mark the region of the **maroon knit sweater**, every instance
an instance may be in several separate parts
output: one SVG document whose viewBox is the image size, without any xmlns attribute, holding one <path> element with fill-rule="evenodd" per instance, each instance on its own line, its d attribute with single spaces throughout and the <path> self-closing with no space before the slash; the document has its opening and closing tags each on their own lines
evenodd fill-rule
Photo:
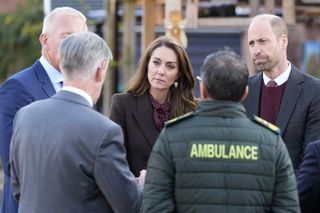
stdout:
<svg viewBox="0 0 320 213">
<path fill-rule="evenodd" d="M 273 124 L 276 124 L 276 122 L 280 108 L 282 97 L 286 84 L 286 82 L 281 85 L 276 87 L 267 87 L 262 83 L 261 93 L 260 106 L 260 112 L 259 116 Z"/>
</svg>

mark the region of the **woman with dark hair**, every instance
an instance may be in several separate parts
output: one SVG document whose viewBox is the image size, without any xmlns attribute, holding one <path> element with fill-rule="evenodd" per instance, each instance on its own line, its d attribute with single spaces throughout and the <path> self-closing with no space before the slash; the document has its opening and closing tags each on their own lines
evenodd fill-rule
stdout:
<svg viewBox="0 0 320 213">
<path fill-rule="evenodd" d="M 110 112 L 110 118 L 121 126 L 123 130 L 128 163 L 132 172 L 138 177 L 140 171 L 146 168 L 149 156 L 156 139 L 164 125 L 165 121 L 182 115 L 188 112 L 195 110 L 196 104 L 194 96 L 194 81 L 191 64 L 187 54 L 183 47 L 175 41 L 167 37 L 163 36 L 153 41 L 147 48 L 141 57 L 135 73 L 130 80 L 127 85 L 125 93 L 113 95 Z"/>
</svg>

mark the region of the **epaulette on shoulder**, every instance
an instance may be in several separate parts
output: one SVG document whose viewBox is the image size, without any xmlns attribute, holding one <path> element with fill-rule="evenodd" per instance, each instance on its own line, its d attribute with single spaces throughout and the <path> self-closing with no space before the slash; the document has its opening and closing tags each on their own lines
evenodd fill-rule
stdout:
<svg viewBox="0 0 320 213">
<path fill-rule="evenodd" d="M 166 123 L 165 121 L 165 125 L 168 126 L 176 123 L 190 117 L 194 115 L 194 112 L 190 112 L 188 113 L 187 113 L 183 115 L 172 119 L 167 121 Z"/>
<path fill-rule="evenodd" d="M 278 134 L 280 134 L 280 129 L 278 127 L 271 123 L 255 115 L 254 116 L 253 114 L 252 119 L 255 123 L 261 124 L 260 125 L 265 127 L 270 130 Z"/>
</svg>

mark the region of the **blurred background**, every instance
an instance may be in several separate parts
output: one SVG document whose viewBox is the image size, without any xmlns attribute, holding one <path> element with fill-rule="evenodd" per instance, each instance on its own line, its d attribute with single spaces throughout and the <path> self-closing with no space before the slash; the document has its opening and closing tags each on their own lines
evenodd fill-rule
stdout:
<svg viewBox="0 0 320 213">
<path fill-rule="evenodd" d="M 110 97 L 117 92 L 122 92 L 126 83 L 133 73 L 141 53 L 148 44 L 158 36 L 166 34 L 176 38 L 184 45 L 193 65 L 194 76 L 199 74 L 202 62 L 206 55 L 223 47 L 228 46 L 240 54 L 246 59 L 250 75 L 256 73 L 248 56 L 247 37 L 246 31 L 251 17 L 260 13 L 269 13 L 281 16 L 286 20 L 289 28 L 288 59 L 303 72 L 307 72 L 316 77 L 320 77 L 320 0 L 173 0 L 0 0 L 0 83 L 16 72 L 33 64 L 40 55 L 40 46 L 38 39 L 41 32 L 43 16 L 56 7 L 69 6 L 80 10 L 88 19 L 89 30 L 95 32 L 106 40 L 113 51 L 114 59 L 109 69 L 103 91 L 97 105 L 99 111 L 107 116 L 110 103 Z M 194 92 L 198 96 L 198 87 Z"/>
<path fill-rule="evenodd" d="M 111 95 L 116 92 L 122 92 L 126 83 L 134 71 L 142 50 L 155 38 L 160 35 L 167 34 L 177 38 L 185 47 L 191 60 L 195 75 L 199 74 L 203 59 L 207 54 L 225 46 L 229 46 L 237 52 L 245 57 L 251 75 L 256 73 L 248 56 L 246 31 L 251 17 L 260 13 L 271 13 L 281 16 L 287 21 L 289 28 L 289 45 L 288 54 L 289 60 L 303 71 L 318 77 L 320 76 L 320 45 L 319 41 L 320 29 L 320 0 L 201 0 L 0 0 L 0 83 L 16 72 L 32 64 L 40 55 L 40 46 L 38 39 L 41 31 L 43 16 L 55 7 L 64 6 L 71 6 L 83 12 L 87 17 L 90 31 L 95 32 L 106 39 L 113 51 L 114 57 L 103 92 L 98 104 L 98 110 L 105 114 L 108 112 Z M 198 96 L 198 87 L 194 91 Z"/>
</svg>

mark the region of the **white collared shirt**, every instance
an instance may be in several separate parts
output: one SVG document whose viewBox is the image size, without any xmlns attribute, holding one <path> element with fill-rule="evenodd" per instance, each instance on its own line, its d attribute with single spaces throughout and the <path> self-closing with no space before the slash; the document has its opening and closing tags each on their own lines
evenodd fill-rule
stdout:
<svg viewBox="0 0 320 213">
<path fill-rule="evenodd" d="M 91 107 L 93 106 L 93 101 L 89 94 L 82 90 L 81 89 L 69 86 L 63 86 L 61 90 L 68 91 L 74 93 L 75 93 L 81 96 L 87 100 Z"/>
<path fill-rule="evenodd" d="M 60 91 L 62 86 L 60 83 L 61 82 L 63 82 L 63 77 L 61 73 L 57 70 L 50 64 L 49 63 L 42 55 L 39 60 L 42 65 L 47 73 L 52 84 L 53 85 L 56 92 Z"/>
<path fill-rule="evenodd" d="M 273 79 L 277 84 L 279 86 L 286 82 L 288 80 L 291 70 L 291 64 L 292 63 L 288 62 L 288 68 L 281 74 L 277 77 L 278 78 Z M 265 85 L 267 85 L 267 84 L 271 79 L 267 77 L 265 73 L 263 71 L 263 80 Z"/>
</svg>

